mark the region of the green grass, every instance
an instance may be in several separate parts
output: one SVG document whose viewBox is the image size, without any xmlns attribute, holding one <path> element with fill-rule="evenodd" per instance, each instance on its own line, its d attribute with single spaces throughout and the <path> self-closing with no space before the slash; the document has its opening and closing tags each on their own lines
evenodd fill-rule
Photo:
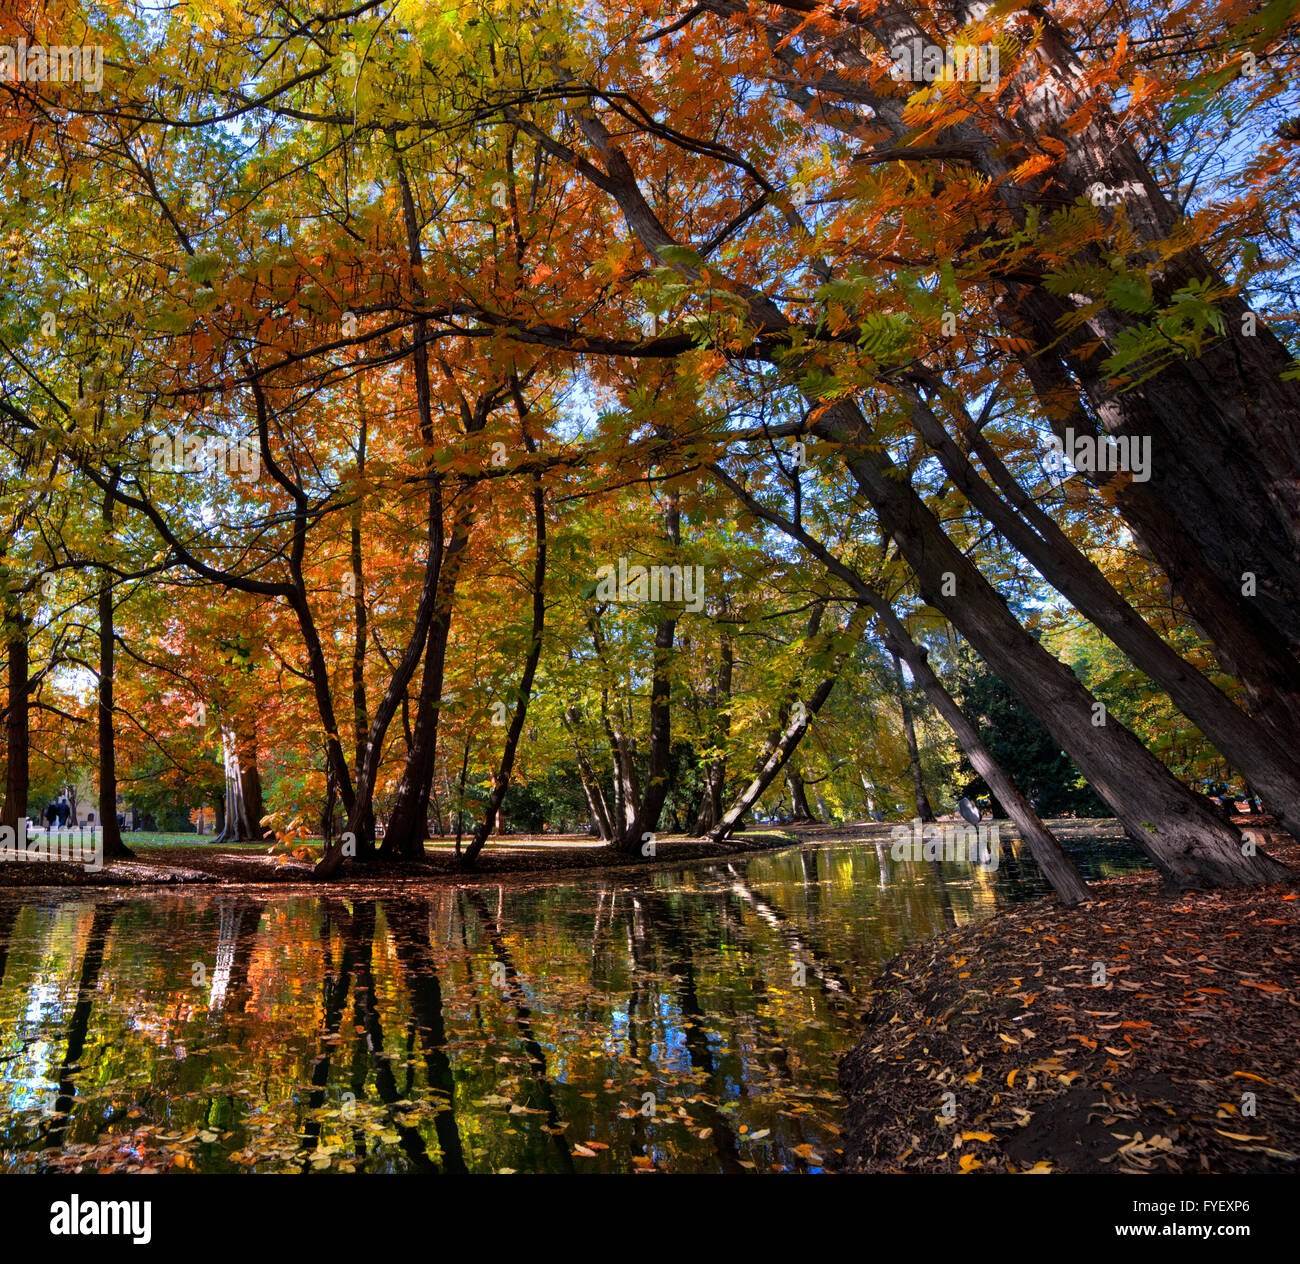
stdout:
<svg viewBox="0 0 1300 1264">
<path fill-rule="evenodd" d="M 133 850 L 144 849 L 179 847 L 212 846 L 215 835 L 198 835 L 194 833 L 168 832 L 136 832 L 124 831 L 122 837 L 127 846 Z M 269 842 L 221 843 L 221 849 L 264 851 L 270 846 Z"/>
</svg>

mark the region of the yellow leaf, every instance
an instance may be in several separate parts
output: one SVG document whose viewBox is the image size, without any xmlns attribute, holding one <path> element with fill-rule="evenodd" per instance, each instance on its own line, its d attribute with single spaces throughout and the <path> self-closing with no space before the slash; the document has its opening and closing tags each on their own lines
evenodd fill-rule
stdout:
<svg viewBox="0 0 1300 1264">
<path fill-rule="evenodd" d="M 984 1164 L 974 1156 L 969 1154 L 966 1154 L 961 1157 L 959 1164 L 960 1171 L 964 1174 L 972 1172 L 984 1166 Z"/>
<path fill-rule="evenodd" d="M 994 1140 L 994 1134 L 987 1132 L 964 1132 L 961 1134 L 963 1141 L 971 1141 L 990 1142 Z"/>
</svg>

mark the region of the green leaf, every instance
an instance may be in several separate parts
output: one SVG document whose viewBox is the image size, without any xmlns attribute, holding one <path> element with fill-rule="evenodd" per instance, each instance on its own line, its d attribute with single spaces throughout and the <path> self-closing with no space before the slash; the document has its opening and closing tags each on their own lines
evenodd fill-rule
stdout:
<svg viewBox="0 0 1300 1264">
<path fill-rule="evenodd" d="M 688 247 L 677 245 L 665 245 L 657 248 L 656 252 L 661 259 L 668 263 L 676 266 L 702 269 L 706 266 L 704 260 L 693 250 Z"/>
<path fill-rule="evenodd" d="M 223 261 L 219 254 L 211 253 L 203 253 L 188 257 L 184 264 L 184 270 L 187 277 L 197 285 L 209 285 L 220 271 Z"/>
<path fill-rule="evenodd" d="M 1143 274 L 1136 273 L 1119 276 L 1106 289 L 1106 299 L 1113 306 L 1122 311 L 1137 314 L 1149 311 L 1152 306 L 1152 294 L 1150 280 Z"/>
</svg>

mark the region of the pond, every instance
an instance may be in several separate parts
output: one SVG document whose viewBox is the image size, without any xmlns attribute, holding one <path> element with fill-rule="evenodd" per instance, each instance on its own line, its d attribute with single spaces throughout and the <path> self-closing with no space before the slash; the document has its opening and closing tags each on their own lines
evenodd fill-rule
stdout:
<svg viewBox="0 0 1300 1264">
<path fill-rule="evenodd" d="M 1045 886 L 1025 848 L 1004 833 L 998 869 L 892 861 L 887 838 L 826 842 L 679 869 L 613 873 L 559 885 L 471 884 L 382 893 L 294 888 L 0 891 L 0 1172 L 40 1171 L 817 1172 L 833 1166 L 840 1118 L 835 1066 L 858 1033 L 865 991 L 882 963 L 908 943 L 1043 893 Z M 1090 878 L 1139 868 L 1139 858 L 1109 823 L 1087 822 L 1061 832 Z"/>
</svg>

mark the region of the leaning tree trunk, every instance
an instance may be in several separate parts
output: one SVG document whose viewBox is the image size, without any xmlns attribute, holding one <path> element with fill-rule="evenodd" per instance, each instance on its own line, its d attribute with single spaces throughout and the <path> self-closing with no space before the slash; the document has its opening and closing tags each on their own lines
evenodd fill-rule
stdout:
<svg viewBox="0 0 1300 1264">
<path fill-rule="evenodd" d="M 1002 495 L 983 480 L 928 402 L 912 390 L 914 426 L 939 458 L 947 474 L 970 502 L 1044 577 L 1158 685 L 1231 764 L 1253 776 L 1286 829 L 1300 838 L 1300 773 L 1291 754 L 1284 753 L 1256 719 L 1244 712 L 1157 634 L 1017 482 L 958 400 L 951 403 L 964 423 L 963 436 L 977 454 Z"/>
<path fill-rule="evenodd" d="M 1231 584 L 1208 563 L 1204 544 L 1189 532 L 1177 506 L 1187 503 L 1197 504 L 1197 514 L 1211 520 L 1216 513 L 1208 497 L 1171 475 L 1172 456 L 1167 453 L 1159 464 L 1154 457 L 1159 443 L 1173 447 L 1183 441 L 1156 434 L 1152 436 L 1152 477 L 1141 483 L 1102 472 L 1085 472 L 1083 476 L 1113 499 L 1145 556 L 1154 560 L 1197 629 L 1209 641 L 1223 669 L 1242 683 L 1251 713 L 1285 750 L 1300 746 L 1300 664 L 1283 634 L 1268 622 L 1259 606 L 1242 595 L 1248 573 L 1257 577 L 1263 567 L 1258 562 L 1240 572 Z M 1037 394 L 1046 401 L 1057 400 L 1073 380 L 1065 368 L 1046 355 L 1025 355 L 1020 362 Z M 1069 412 L 1050 411 L 1048 420 L 1059 438 L 1071 429 L 1077 434 L 1096 434 L 1091 412 L 1078 405 Z M 1007 326 L 1033 336 L 1032 326 L 1006 318 Z"/>
<path fill-rule="evenodd" d="M 899 658 L 896 654 L 892 654 L 892 661 L 896 690 L 908 754 L 909 766 L 917 817 L 923 822 L 934 822 L 935 815 L 925 787 L 913 717 Z"/>
<path fill-rule="evenodd" d="M 928 654 L 912 638 L 890 603 L 856 571 L 847 566 L 800 526 L 753 499 L 748 492 L 715 468 L 711 471 L 735 493 L 752 512 L 779 527 L 843 581 L 879 620 L 884 631 L 887 650 L 893 658 L 897 677 L 901 678 L 900 657 L 906 660 L 916 682 L 950 727 L 973 765 L 999 797 L 1051 885 L 1068 907 L 1090 899 L 1088 887 L 1076 865 L 983 743 L 977 731 L 928 665 Z"/>
<path fill-rule="evenodd" d="M 883 530 L 893 537 L 911 567 L 926 601 L 943 612 L 993 670 L 1039 719 L 1134 837 L 1147 840 L 1143 850 L 1171 887 L 1222 887 L 1254 885 L 1284 879 L 1291 871 L 1263 853 L 1245 854 L 1239 833 L 1221 819 L 1208 802 L 1179 782 L 1125 727 L 1107 715 L 1070 670 L 1051 655 L 1012 616 L 1004 600 L 944 532 L 940 524 L 883 451 L 875 450 L 869 427 L 854 403 L 840 401 L 826 409 L 813 428 L 840 446 L 855 482 L 875 508 Z"/>
<path fill-rule="evenodd" d="M 1020 360 L 1053 428 L 1092 432 L 1094 414 L 1109 435 L 1150 437 L 1152 460 L 1149 482 L 1089 473 L 1107 488 L 1130 529 L 1160 565 L 1228 672 L 1243 682 L 1250 702 L 1286 750 L 1299 744 L 1300 556 L 1300 386 L 1285 378 L 1293 357 L 1285 344 L 1234 295 L 1217 302 L 1224 326 L 1192 359 L 1175 359 L 1119 389 L 1103 366 L 1133 322 L 1103 301 L 1077 329 L 1068 327 L 1091 297 L 1058 298 L 1014 259 L 986 285 L 1003 331 L 1029 344 Z M 775 0 L 759 16 L 787 82 L 800 82 L 792 97 L 820 123 L 881 145 L 880 154 L 907 153 L 921 165 L 944 158 L 977 167 L 999 199 L 990 236 L 991 253 L 1005 254 L 1006 216 L 1020 226 L 1041 212 L 1044 221 L 1101 184 L 1136 190 L 1124 199 L 1124 229 L 1137 244 L 1148 243 L 1153 311 L 1190 284 L 1227 287 L 1197 247 L 1172 254 L 1164 248 L 1176 231 L 1181 213 L 1164 194 L 1058 26 L 1044 10 L 1035 14 L 1036 38 L 1014 76 L 1008 72 L 991 108 L 965 112 L 918 147 L 904 104 L 910 88 L 867 77 L 870 61 L 858 32 L 867 31 L 885 50 L 924 33 L 907 7 L 848 9 L 810 30 L 802 0 Z M 1026 137 L 1040 154 L 1046 137 L 1058 158 L 1047 173 L 1022 182 L 1013 171 L 1026 157 Z M 796 40 L 806 42 L 845 71 L 827 74 L 796 67 Z M 1082 248 L 1068 263 L 1106 267 L 1107 245 Z M 747 11 L 735 0 L 707 0 L 702 6 L 736 18 Z M 983 17 L 987 5 L 962 4 L 956 10 L 958 24 Z M 869 147 L 857 157 L 870 163 L 875 156 Z M 1073 399 L 1073 417 L 1061 411 Z"/>
<path fill-rule="evenodd" d="M 580 735 L 582 716 L 578 708 L 574 705 L 562 714 L 562 723 L 572 739 L 580 779 L 597 832 L 602 841 L 609 842 L 613 840 L 614 833 L 611 814 L 596 771 L 588 751 Z"/>
<path fill-rule="evenodd" d="M 860 606 L 850 617 L 842 639 L 846 647 L 836 654 L 826 675 L 807 699 L 782 710 L 789 718 L 783 731 L 769 736 L 753 776 L 711 832 L 710 837 L 715 843 L 728 837 L 784 767 L 807 732 L 813 720 L 832 693 L 852 649 L 860 639 L 867 624 L 867 610 Z M 721 479 L 737 490 L 738 486 L 716 471 Z"/>
<path fill-rule="evenodd" d="M 842 398 L 829 402 L 808 386 L 803 392 L 813 412 L 808 432 L 832 444 L 877 517 L 882 533 L 895 539 L 928 602 L 943 612 L 992 669 L 1040 719 L 1126 828 L 1148 840 L 1144 850 L 1171 887 L 1244 886 L 1281 880 L 1291 872 L 1263 853 L 1245 854 L 1240 834 L 1222 821 L 1209 803 L 1178 782 L 1132 733 L 1094 708 L 1094 699 L 1071 672 L 1045 650 L 1012 616 L 1004 600 L 947 536 L 940 523 L 881 445 L 879 437 L 853 400 Z M 652 253 L 675 244 L 644 198 L 626 155 L 594 114 L 575 114 L 575 122 L 600 153 L 608 175 L 600 186 L 618 200 L 627 224 Z M 712 269 L 710 285 L 724 285 L 748 303 L 751 319 L 770 336 L 793 332 L 791 323 L 773 299 Z M 674 264 L 694 281 L 701 277 L 698 267 Z"/>
</svg>

